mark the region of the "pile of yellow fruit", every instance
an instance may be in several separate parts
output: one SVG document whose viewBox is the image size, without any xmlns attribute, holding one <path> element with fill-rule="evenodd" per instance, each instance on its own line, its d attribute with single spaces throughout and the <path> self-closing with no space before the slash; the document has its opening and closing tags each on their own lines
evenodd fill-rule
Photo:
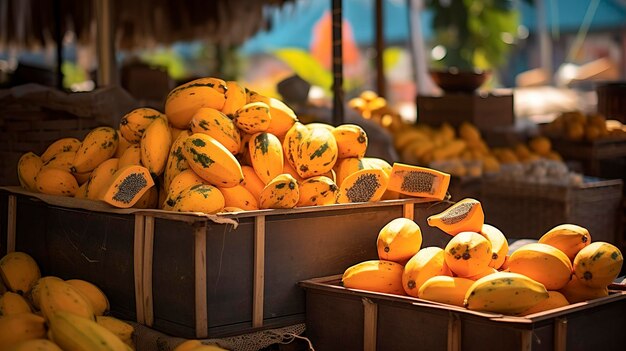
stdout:
<svg viewBox="0 0 626 351">
<path fill-rule="evenodd" d="M 499 229 L 484 222 L 484 215 L 480 201 L 467 198 L 454 204 L 444 211 L 428 218 L 428 224 L 438 228 L 452 236 L 445 247 L 421 247 L 422 239 L 421 230 L 415 222 L 406 218 L 396 218 L 382 228 L 377 239 L 378 259 L 359 263 L 346 269 L 342 277 L 343 287 L 392 294 L 407 295 L 423 299 L 467 308 L 471 310 L 523 316 L 545 311 L 582 301 L 608 296 L 608 287 L 619 274 L 623 263 L 623 256 L 618 248 L 608 242 L 592 242 L 588 229 L 572 224 L 565 224 L 554 227 L 543 235 L 538 242 L 523 245 L 510 254 L 506 237 Z"/>
<path fill-rule="evenodd" d="M 30 152 L 23 155 L 17 165 L 20 184 L 29 191 L 102 201 L 119 208 L 155 208 L 185 212 L 215 213 L 325 205 L 338 203 L 374 201 L 397 198 L 402 194 L 410 196 L 416 191 L 397 191 L 391 183 L 392 165 L 383 159 L 366 157 L 368 138 L 364 130 L 356 124 L 344 124 L 336 127 L 321 123 L 302 124 L 291 109 L 281 101 L 249 90 L 236 82 L 210 77 L 198 79 L 177 87 L 170 92 L 165 103 L 165 113 L 149 108 L 138 108 L 125 115 L 117 128 L 104 126 L 93 129 L 83 139 L 63 138 L 54 142 L 40 156 Z"/>
<path fill-rule="evenodd" d="M 551 122 L 544 126 L 543 130 L 546 135 L 556 138 L 561 138 L 573 141 L 580 141 L 584 140 L 591 141 L 607 138 L 626 138 L 626 127 L 620 122 L 616 120 L 607 120 L 602 114 L 585 114 L 580 111 L 569 111 L 561 114 Z"/>
<path fill-rule="evenodd" d="M 483 138 L 480 131 L 472 124 L 464 121 L 457 130 L 448 123 L 443 123 L 439 128 L 420 124 L 406 126 L 397 130 L 394 135 L 394 144 L 403 162 L 428 166 L 460 177 L 467 176 L 478 177 L 485 173 L 498 173 L 502 164 L 521 163 L 526 163 L 541 159 L 561 161 L 561 157 L 552 148 L 550 140 L 546 137 L 538 136 L 531 139 L 526 144 L 520 143 L 512 147 L 506 147 L 490 148 Z"/>
<path fill-rule="evenodd" d="M 84 351 L 112 350 L 127 351 L 135 348 L 133 339 L 134 329 L 132 325 L 111 316 L 104 315 L 109 309 L 109 301 L 103 292 L 92 283 L 78 279 L 65 280 L 52 276 L 41 277 L 40 270 L 34 259 L 24 252 L 11 252 L 0 259 L 0 346 L 0 350 L 15 351 L 28 351 L 32 350 L 53 351 L 69 350 Z"/>
</svg>

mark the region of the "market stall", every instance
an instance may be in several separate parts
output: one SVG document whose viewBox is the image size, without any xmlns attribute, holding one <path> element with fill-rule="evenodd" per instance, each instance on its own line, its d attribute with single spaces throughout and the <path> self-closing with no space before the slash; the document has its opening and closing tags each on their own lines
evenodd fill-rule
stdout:
<svg viewBox="0 0 626 351">
<path fill-rule="evenodd" d="M 0 185 L 0 350 L 104 350 L 412 350 L 417 347 L 435 350 L 521 350 L 620 349 L 626 342 L 626 281 L 623 277 L 624 223 L 623 179 L 604 177 L 602 162 L 625 158 L 626 127 L 606 115 L 565 112 L 550 123 L 519 129 L 512 90 L 478 91 L 484 81 L 440 82 L 459 77 L 432 74 L 440 89 L 432 95 L 420 93 L 416 99 L 417 121 L 406 121 L 385 96 L 382 55 L 377 55 L 377 92 L 365 89 L 355 98 L 345 99 L 342 62 L 342 1 L 332 1 L 332 103 L 323 107 L 327 118 L 277 97 L 261 94 L 242 82 L 215 75 L 195 78 L 171 87 L 160 108 L 143 106 L 114 84 L 87 94 L 73 94 L 31 85 L 2 91 L 1 131 L 10 161 L 0 164 L 5 174 L 17 177 Z M 210 31 L 211 39 L 239 42 L 263 25 L 262 1 L 248 8 L 225 1 L 215 2 L 205 18 L 196 13 L 200 4 L 191 0 L 179 8 L 167 1 L 151 4 L 104 1 L 73 8 L 74 20 L 95 11 L 100 30 L 110 27 L 112 18 L 127 24 L 121 34 L 123 46 L 147 40 L 168 42 Z M 377 1 L 378 50 L 383 51 L 381 1 Z M 139 10 L 156 14 L 154 20 L 132 21 L 128 17 Z M 113 70 L 110 49 L 99 55 L 101 65 Z M 116 82 L 111 70 L 101 70 L 98 82 Z M 33 44 L 33 36 L 7 37 L 0 44 L 21 40 Z M 76 21 L 80 40 L 87 40 L 87 27 Z M 389 146 L 398 159 L 377 153 Z M 101 50 L 112 43 L 103 36 L 98 41 Z M 237 18 L 232 27 L 221 14 Z M 163 28 L 152 28 L 163 17 Z"/>
</svg>

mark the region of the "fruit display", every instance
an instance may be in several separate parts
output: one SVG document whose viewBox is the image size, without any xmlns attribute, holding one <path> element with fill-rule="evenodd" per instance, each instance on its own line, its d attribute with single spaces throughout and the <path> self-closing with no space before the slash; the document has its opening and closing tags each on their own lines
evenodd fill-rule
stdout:
<svg viewBox="0 0 626 351">
<path fill-rule="evenodd" d="M 564 139 L 572 141 L 592 141 L 604 139 L 626 139 L 626 127 L 620 121 L 614 120 L 607 120 L 606 117 L 600 114 L 586 114 L 580 111 L 568 111 L 560 114 L 551 122 L 543 126 L 542 132 L 549 137 Z"/>
<path fill-rule="evenodd" d="M 357 202 L 372 202 L 403 197 L 421 197 L 441 201 L 447 194 L 450 174 L 429 168 L 405 164 L 390 164 L 383 159 L 366 157 L 368 139 L 364 130 L 356 124 L 344 124 L 336 127 L 322 123 L 301 124 L 292 110 L 281 101 L 249 90 L 237 82 L 207 76 L 174 88 L 167 96 L 164 113 L 151 108 L 138 108 L 128 112 L 117 127 L 103 126 L 91 130 L 83 140 L 64 138 L 54 141 L 41 156 L 28 152 L 21 157 L 17 169 L 21 186 L 28 191 L 100 201 L 117 208 L 151 208 L 182 212 L 217 213 L 327 205 Z"/>
<path fill-rule="evenodd" d="M 502 165 L 498 173 L 490 175 L 491 180 L 505 182 L 516 182 L 538 184 L 545 184 L 567 186 L 577 186 L 582 184 L 584 180 L 581 173 L 570 171 L 566 165 L 562 162 L 544 159 L 540 159 L 526 163 L 514 163 Z"/>
<path fill-rule="evenodd" d="M 109 311 L 109 302 L 106 296 L 98 287 L 87 281 L 77 279 L 65 280 L 52 276 L 41 277 L 39 267 L 31 256 L 23 252 L 11 252 L 0 259 L 0 283 L 8 289 L 0 297 L 0 349 L 16 351 L 36 350 L 117 351 L 126 351 L 135 349 L 134 338 L 134 327 L 128 323 L 111 316 L 104 315 Z"/>
<path fill-rule="evenodd" d="M 497 228 L 484 222 L 485 218 L 479 201 L 467 198 L 455 203 L 441 213 L 428 217 L 428 225 L 438 227 L 451 236 L 444 248 L 432 246 L 422 247 L 422 235 L 419 226 L 412 220 L 405 218 L 396 218 L 380 229 L 377 241 L 378 259 L 359 263 L 347 268 L 342 277 L 343 286 L 347 288 L 410 296 L 424 300 L 453 305 L 471 310 L 517 316 L 524 316 L 549 310 L 582 301 L 608 296 L 608 287 L 619 275 L 623 262 L 623 256 L 619 249 L 610 243 L 600 241 L 592 242 L 590 233 L 586 228 L 573 224 L 563 224 L 550 229 L 536 242 L 525 244 L 510 253 L 506 236 Z"/>
</svg>

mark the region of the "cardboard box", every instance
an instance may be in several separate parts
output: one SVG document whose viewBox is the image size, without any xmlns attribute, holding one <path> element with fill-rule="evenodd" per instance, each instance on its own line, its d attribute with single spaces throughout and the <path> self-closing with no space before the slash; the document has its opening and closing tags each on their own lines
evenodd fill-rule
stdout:
<svg viewBox="0 0 626 351">
<path fill-rule="evenodd" d="M 304 292 L 296 286 L 299 281 L 318 276 L 337 274 L 356 262 L 377 258 L 376 239 L 381 228 L 395 217 L 414 217 L 416 207 L 429 206 L 428 199 L 391 200 L 374 203 L 343 204 L 282 210 L 263 210 L 217 216 L 182 214 L 158 210 L 119 210 L 99 202 L 29 193 L 17 187 L 5 187 L 0 194 L 0 205 L 7 220 L 0 230 L 0 253 L 16 250 L 30 253 L 42 265 L 43 273 L 62 277 L 86 279 L 101 287 L 110 300 L 114 315 L 139 322 L 170 335 L 189 338 L 217 337 L 247 333 L 251 331 L 300 323 L 304 320 Z"/>
<path fill-rule="evenodd" d="M 574 304 L 560 308 L 523 317 L 506 316 L 501 314 L 476 312 L 459 307 L 431 302 L 410 297 L 371 292 L 341 287 L 340 276 L 329 276 L 300 282 L 306 293 L 306 333 L 316 350 L 368 351 L 381 350 L 405 351 L 414 350 L 484 351 L 519 350 L 623 350 L 626 343 L 626 292 L 615 291 L 608 297 Z"/>
</svg>

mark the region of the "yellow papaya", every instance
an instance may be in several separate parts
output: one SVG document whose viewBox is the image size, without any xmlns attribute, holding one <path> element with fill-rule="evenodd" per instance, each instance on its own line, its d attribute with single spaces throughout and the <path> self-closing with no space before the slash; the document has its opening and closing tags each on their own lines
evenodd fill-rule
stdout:
<svg viewBox="0 0 626 351">
<path fill-rule="evenodd" d="M 403 268 L 402 277 L 402 285 L 405 292 L 411 296 L 418 297 L 420 289 L 424 282 L 433 277 L 443 275 L 451 277 L 452 273 L 445 263 L 444 254 L 443 249 L 434 246 L 424 248 L 418 251 L 415 255 L 411 257 Z"/>
<path fill-rule="evenodd" d="M 363 169 L 348 176 L 341 184 L 337 203 L 364 202 L 372 202 L 379 201 L 386 189 L 388 181 L 387 175 L 381 169 Z"/>
<path fill-rule="evenodd" d="M 65 152 L 61 152 L 56 154 L 50 158 L 47 162 L 43 163 L 41 169 L 52 168 L 62 169 L 72 173 L 72 167 L 74 158 L 76 154 L 76 151 L 67 151 Z"/>
<path fill-rule="evenodd" d="M 259 210 L 258 199 L 248 190 L 242 185 L 238 185 L 234 187 L 224 188 L 219 188 L 223 195 L 225 200 L 225 207 L 234 207 L 239 208 L 243 210 Z"/>
<path fill-rule="evenodd" d="M 61 152 L 76 151 L 78 150 L 82 142 L 76 138 L 72 137 L 68 137 L 66 138 L 62 138 L 57 140 L 48 146 L 44 152 L 40 157 L 42 162 L 45 163 L 49 161 L 53 157 Z"/>
<path fill-rule="evenodd" d="M 184 143 L 183 154 L 191 169 L 202 178 L 214 185 L 222 187 L 231 187 L 240 184 L 243 180 L 243 174 L 239 163 L 232 153 L 226 149 L 223 145 L 213 138 L 207 135 L 200 133 L 195 133 L 186 139 Z"/>
<path fill-rule="evenodd" d="M 197 79 L 176 87 L 170 92 L 166 98 L 165 107 L 165 113 L 172 126 L 181 129 L 187 129 L 194 113 L 201 107 L 210 107 L 219 110 L 223 109 L 226 99 L 225 94 L 228 88 L 225 81 L 217 78 L 209 77 Z"/>
<path fill-rule="evenodd" d="M 607 242 L 598 241 L 590 244 L 581 249 L 577 254 L 574 260 L 573 267 L 574 273 L 580 280 L 582 284 L 594 288 L 599 288 L 606 287 L 616 279 L 621 270 L 623 262 L 623 256 L 620 250 L 615 246 Z"/>
<path fill-rule="evenodd" d="M 249 144 L 249 152 L 253 168 L 260 179 L 266 184 L 280 174 L 282 175 L 284 158 L 283 154 L 282 145 L 279 139 L 272 134 L 263 132 L 252 134 Z"/>
<path fill-rule="evenodd" d="M 265 183 L 259 178 L 254 169 L 250 166 L 245 165 L 241 167 L 244 178 L 243 182 L 241 184 L 253 194 L 256 199 L 259 199 L 261 193 L 265 187 Z"/>
<path fill-rule="evenodd" d="M 169 129 L 169 124 L 165 118 L 158 118 L 147 127 L 141 138 L 140 144 L 141 152 L 141 164 L 148 169 L 151 174 L 156 177 L 161 175 L 164 171 L 166 165 L 172 142 L 171 137 L 171 133 Z"/>
<path fill-rule="evenodd" d="M 283 150 L 285 157 L 289 164 L 295 168 L 295 156 L 298 147 L 301 142 L 310 131 L 306 126 L 299 122 L 296 122 L 287 132 L 283 140 Z"/>
<path fill-rule="evenodd" d="M 541 283 L 549 290 L 557 290 L 562 288 L 570 281 L 572 273 L 572 265 L 568 257 L 561 251 L 549 245 L 540 243 L 530 243 L 520 247 L 510 255 L 508 265 L 508 271 L 523 274 Z"/>
<path fill-rule="evenodd" d="M 274 98 L 269 98 L 267 103 L 270 109 L 270 113 L 271 117 L 270 123 L 266 131 L 275 135 L 280 139 L 284 137 L 289 130 L 298 120 L 293 110 L 287 106 L 284 102 Z"/>
<path fill-rule="evenodd" d="M 348 176 L 360 170 L 368 168 L 365 164 L 364 160 L 354 157 L 349 157 L 347 158 L 338 159 L 334 167 L 336 173 L 337 179 L 337 184 L 341 184 Z"/>
<path fill-rule="evenodd" d="M 446 195 L 450 181 L 450 175 L 446 173 L 437 171 L 429 168 L 414 166 L 398 163 L 393 163 L 392 170 L 389 179 L 388 189 L 399 193 L 411 196 L 429 198 L 439 200 L 443 200 Z"/>
<path fill-rule="evenodd" d="M 470 198 L 465 198 L 454 204 L 439 214 L 429 216 L 427 219 L 427 223 L 432 227 L 437 227 L 448 234 L 453 236 L 461 232 L 469 231 L 474 232 L 479 232 L 482 230 L 484 223 L 484 214 L 481 203 L 477 200 Z"/>
<path fill-rule="evenodd" d="M 151 108 L 138 108 L 131 111 L 122 117 L 120 121 L 119 130 L 122 137 L 131 144 L 138 144 L 149 125 L 157 119 L 166 119 L 165 115 L 159 111 Z"/>
<path fill-rule="evenodd" d="M 566 306 L 570 304 L 569 302 L 563 294 L 557 291 L 548 291 L 549 297 L 521 313 L 522 316 L 533 314 L 550 310 Z"/>
<path fill-rule="evenodd" d="M 116 130 L 110 127 L 97 127 L 89 132 L 85 137 L 77 151 L 74 160 L 73 159 L 72 173 L 83 173 L 91 171 L 97 167 L 101 163 L 110 158 L 115 154 L 119 141 L 118 135 Z"/>
<path fill-rule="evenodd" d="M 43 163 L 40 157 L 32 152 L 29 152 L 22 155 L 19 160 L 17 167 L 18 179 L 21 186 L 25 189 L 33 192 L 37 192 L 36 177 L 42 167 Z"/>
<path fill-rule="evenodd" d="M 487 270 L 492 257 L 491 244 L 486 238 L 475 232 L 462 232 L 453 237 L 447 244 L 444 250 L 444 255 L 445 261 L 450 270 L 458 276 L 465 277 L 473 276 Z"/>
<path fill-rule="evenodd" d="M 187 169 L 178 174 L 172 181 L 169 186 L 167 192 L 166 198 L 163 204 L 164 209 L 172 209 L 175 203 L 175 200 L 181 192 L 185 189 L 190 187 L 194 185 L 203 184 L 208 184 L 208 182 L 199 176 L 191 169 Z"/>
<path fill-rule="evenodd" d="M 244 132 L 249 134 L 253 134 L 267 131 L 271 121 L 270 109 L 268 105 L 262 102 L 252 102 L 254 103 L 249 103 L 243 106 L 237 111 L 233 117 L 233 121 L 236 126 Z"/>
<path fill-rule="evenodd" d="M 459 277 L 454 277 L 443 275 L 437 275 L 426 280 L 419 289 L 417 297 L 421 299 L 463 307 L 464 307 L 464 298 L 466 293 L 474 282 L 473 280 Z"/>
<path fill-rule="evenodd" d="M 134 144 L 127 148 L 127 149 L 121 156 L 118 161 L 118 166 L 119 168 L 130 165 L 142 165 L 141 160 L 141 148 L 139 144 Z"/>
<path fill-rule="evenodd" d="M 64 196 L 74 196 L 78 190 L 79 186 L 74 176 L 69 171 L 56 168 L 46 168 L 48 169 L 43 169 L 37 174 L 36 181 L 36 186 L 38 191 L 45 194 Z"/>
<path fill-rule="evenodd" d="M 363 158 L 366 152 L 368 144 L 368 139 L 366 133 L 360 126 L 353 124 L 343 124 L 336 127 L 331 131 L 337 143 L 338 153 L 338 158 L 354 157 Z"/>
<path fill-rule="evenodd" d="M 342 283 L 345 288 L 364 290 L 390 294 L 405 295 L 402 283 L 402 278 L 403 266 L 395 262 L 380 260 L 371 260 L 359 263 L 346 269 L 342 277 Z"/>
<path fill-rule="evenodd" d="M 114 155 L 112 156 L 115 158 L 120 158 L 123 153 L 133 144 L 131 143 L 122 136 L 120 131 L 118 128 L 117 132 L 118 138 L 118 146 Z"/>
<path fill-rule="evenodd" d="M 85 196 L 89 199 L 100 199 L 105 189 L 110 183 L 114 174 L 119 168 L 119 158 L 110 158 L 99 165 L 92 171 L 88 180 L 86 183 Z"/>
<path fill-rule="evenodd" d="M 247 99 L 247 95 L 244 87 L 235 81 L 226 81 L 226 85 L 227 89 L 225 93 L 225 101 L 224 105 L 221 110 L 221 112 L 230 117 L 235 115 L 236 111 L 238 110 L 246 104 Z"/>
<path fill-rule="evenodd" d="M 334 204 L 336 203 L 339 189 L 332 179 L 325 176 L 318 176 L 309 178 L 300 182 L 299 183 L 299 199 L 297 205 L 298 207 L 307 206 L 318 206 Z"/>
<path fill-rule="evenodd" d="M 191 136 L 191 131 L 185 130 L 180 133 L 174 141 L 170 149 L 168 158 L 164 172 L 164 177 L 163 186 L 166 191 L 169 187 L 173 178 L 183 171 L 189 169 L 189 165 L 185 158 L 183 154 L 184 143 L 187 137 Z"/>
<path fill-rule="evenodd" d="M 564 252 L 572 262 L 579 251 L 591 243 L 591 237 L 588 230 L 586 228 L 573 224 L 561 224 L 551 229 L 539 238 L 539 242 L 550 245 Z"/>
<path fill-rule="evenodd" d="M 412 257 L 420 250 L 422 242 L 422 234 L 419 225 L 412 220 L 407 218 L 399 217 L 386 224 L 379 232 L 377 239 L 377 245 L 378 257 L 382 260 L 393 261 L 404 265 Z"/>
<path fill-rule="evenodd" d="M 264 209 L 282 209 L 295 207 L 299 199 L 299 187 L 297 182 L 293 177 L 288 174 L 280 174 L 270 181 L 264 188 L 259 197 L 259 208 Z"/>
<path fill-rule="evenodd" d="M 133 206 L 143 195 L 149 188 L 154 186 L 154 182 L 147 168 L 142 166 L 135 165 L 131 165 L 118 169 L 112 177 L 110 182 L 104 189 L 102 196 L 103 201 L 113 206 L 121 208 L 128 208 Z"/>
<path fill-rule="evenodd" d="M 563 294 L 566 299 L 572 304 L 584 301 L 605 297 L 609 295 L 608 286 L 596 287 L 591 287 L 583 283 L 581 279 L 577 278 L 577 276 L 573 275 L 571 280 L 562 288 L 558 291 Z"/>
<path fill-rule="evenodd" d="M 209 135 L 219 142 L 232 153 L 236 154 L 239 152 L 241 144 L 241 137 L 239 131 L 231 119 L 218 110 L 212 108 L 204 107 L 197 110 L 193 116 L 190 124 L 190 128 L 193 133 L 201 133 Z"/>
<path fill-rule="evenodd" d="M 305 136 L 298 146 L 294 156 L 295 168 L 299 175 L 303 178 L 307 178 L 318 175 L 322 175 L 330 171 L 334 166 L 337 160 L 338 153 L 337 144 L 334 137 L 330 131 L 322 128 L 315 128 Z"/>
<path fill-rule="evenodd" d="M 208 184 L 197 184 L 186 188 L 174 199 L 172 209 L 173 211 L 184 212 L 200 212 L 210 214 L 218 213 L 223 211 L 225 204 L 225 200 L 223 195 L 218 188 Z"/>
</svg>

